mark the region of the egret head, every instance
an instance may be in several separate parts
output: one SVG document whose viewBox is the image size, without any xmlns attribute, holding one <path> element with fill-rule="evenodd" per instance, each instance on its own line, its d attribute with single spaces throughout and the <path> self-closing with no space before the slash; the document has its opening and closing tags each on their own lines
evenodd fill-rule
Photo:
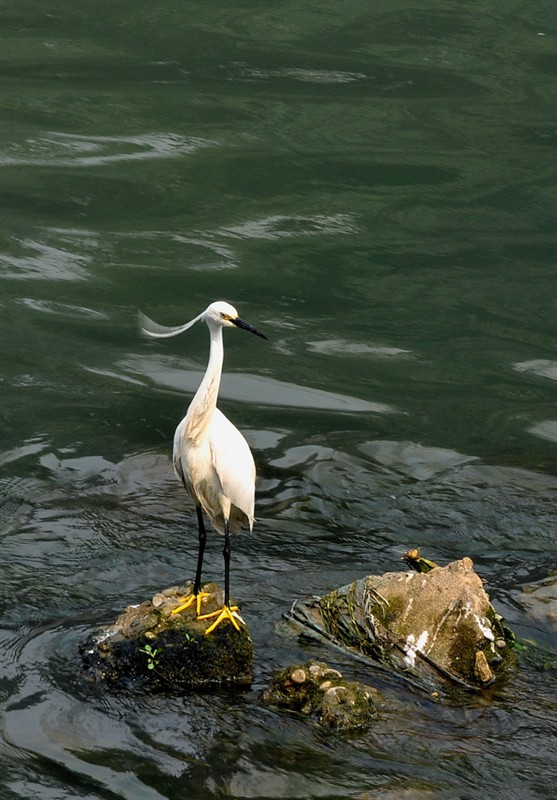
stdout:
<svg viewBox="0 0 557 800">
<path fill-rule="evenodd" d="M 266 339 L 267 337 L 254 328 L 254 327 L 240 318 L 236 309 L 230 304 L 224 301 L 217 301 L 210 304 L 202 315 L 202 319 L 210 326 L 221 327 L 230 327 L 234 326 L 252 333 L 262 338 Z"/>
<path fill-rule="evenodd" d="M 202 317 L 206 324 L 224 327 L 233 325 L 232 319 L 233 320 L 239 317 L 237 310 L 230 303 L 223 301 L 217 301 L 212 303 L 211 303 L 203 313 Z"/>
<path fill-rule="evenodd" d="M 248 331 L 267 340 L 266 336 L 240 318 L 235 308 L 229 303 L 221 301 L 211 303 L 206 310 L 189 322 L 179 326 L 171 327 L 159 325 L 140 312 L 138 312 L 138 319 L 140 328 L 144 335 L 151 338 L 167 338 L 175 336 L 189 329 L 199 320 L 204 320 L 211 329 L 234 326 Z"/>
</svg>

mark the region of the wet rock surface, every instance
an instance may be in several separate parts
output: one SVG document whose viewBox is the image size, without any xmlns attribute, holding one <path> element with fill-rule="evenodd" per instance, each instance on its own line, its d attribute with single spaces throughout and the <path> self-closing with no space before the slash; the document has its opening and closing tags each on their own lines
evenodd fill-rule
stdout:
<svg viewBox="0 0 557 800">
<path fill-rule="evenodd" d="M 249 686 L 253 679 L 253 660 L 252 645 L 245 622 L 238 620 L 239 632 L 226 620 L 208 635 L 204 633 L 213 620 L 198 621 L 194 604 L 177 614 L 171 614 L 191 592 L 192 583 L 182 586 L 174 586 L 157 593 L 152 599 L 126 608 L 113 624 L 104 626 L 93 632 L 79 647 L 86 673 L 94 680 L 115 688 L 139 688 L 150 691 L 161 690 L 197 690 L 236 686 Z M 202 615 L 222 607 L 223 593 L 216 584 L 208 584 L 202 589 L 210 595 L 203 599 Z"/>
<path fill-rule="evenodd" d="M 506 674 L 515 664 L 511 634 L 494 611 L 480 579 L 468 557 L 443 567 L 432 565 L 426 573 L 408 572 L 395 572 L 377 576 L 368 576 L 319 598 L 293 604 L 289 617 L 301 634 L 333 643 L 342 649 L 356 653 L 413 679 L 429 690 L 453 685 L 475 690 L 487 687 Z"/>
<path fill-rule="evenodd" d="M 266 704 L 289 710 L 315 718 L 328 727 L 341 730 L 350 730 L 365 727 L 370 724 L 377 715 L 377 709 L 383 700 L 377 689 L 358 682 L 345 680 L 340 672 L 321 662 L 311 660 L 305 663 L 292 665 L 280 671 L 261 695 L 262 701 Z"/>
</svg>

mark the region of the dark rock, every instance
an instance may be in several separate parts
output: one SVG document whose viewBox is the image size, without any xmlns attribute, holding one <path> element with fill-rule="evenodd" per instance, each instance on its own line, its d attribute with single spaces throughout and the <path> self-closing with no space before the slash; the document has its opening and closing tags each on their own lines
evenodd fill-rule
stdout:
<svg viewBox="0 0 557 800">
<path fill-rule="evenodd" d="M 267 704 L 297 712 L 304 715 L 316 717 L 321 723 L 335 729 L 351 730 L 367 726 L 377 716 L 377 706 L 382 703 L 382 697 L 375 688 L 353 681 L 345 680 L 339 671 L 331 668 L 326 664 L 318 661 L 309 661 L 304 664 L 289 666 L 278 673 L 270 684 L 261 694 L 261 700 Z"/>
<path fill-rule="evenodd" d="M 79 646 L 86 672 L 95 680 L 116 688 L 141 688 L 147 690 L 172 690 L 209 689 L 226 686 L 249 686 L 253 679 L 253 660 L 252 645 L 245 622 L 238 621 L 240 631 L 236 630 L 229 621 L 222 622 L 209 636 L 204 633 L 213 620 L 196 620 L 195 604 L 175 615 L 171 613 L 191 591 L 191 583 L 181 587 L 172 587 L 156 594 L 152 599 L 135 606 L 129 606 L 112 625 L 104 626 L 93 633 Z M 222 607 L 223 593 L 216 584 L 208 584 L 202 589 L 210 594 L 203 602 L 202 615 Z"/>
</svg>

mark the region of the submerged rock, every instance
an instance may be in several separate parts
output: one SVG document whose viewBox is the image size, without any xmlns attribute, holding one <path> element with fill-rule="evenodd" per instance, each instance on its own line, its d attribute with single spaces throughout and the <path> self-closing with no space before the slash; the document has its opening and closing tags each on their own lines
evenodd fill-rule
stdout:
<svg viewBox="0 0 557 800">
<path fill-rule="evenodd" d="M 377 714 L 377 707 L 383 700 L 377 689 L 354 681 L 345 680 L 339 671 L 331 668 L 326 664 L 318 661 L 309 661 L 304 664 L 289 666 L 278 673 L 267 688 L 261 693 L 261 698 L 264 703 L 297 712 L 304 715 L 316 717 L 320 722 L 332 728 L 347 730 L 360 728 L 368 725 Z"/>
<path fill-rule="evenodd" d="M 104 626 L 91 634 L 79 647 L 86 671 L 95 680 L 117 688 L 142 688 L 148 690 L 166 690 L 209 689 L 227 686 L 249 686 L 253 679 L 253 660 L 252 645 L 245 622 L 238 620 L 240 631 L 236 630 L 229 621 L 225 621 L 207 636 L 204 632 L 213 620 L 197 620 L 195 604 L 177 614 L 171 614 L 191 592 L 191 582 L 181 587 L 175 586 L 157 593 L 153 598 L 138 605 L 129 606 L 111 625 Z M 216 584 L 207 584 L 202 589 L 210 595 L 203 600 L 202 615 L 222 607 L 223 593 Z"/>
<path fill-rule="evenodd" d="M 381 576 L 369 576 L 310 601 L 294 603 L 289 616 L 302 634 L 326 640 L 413 679 L 425 687 L 435 689 L 449 685 L 456 685 L 475 690 L 489 686 L 516 662 L 510 644 L 513 638 L 493 609 L 480 578 L 474 571 L 472 560 L 465 558 L 443 567 L 432 565 L 426 573 L 406 572 L 387 573 Z"/>
<path fill-rule="evenodd" d="M 542 580 L 534 583 L 523 585 L 521 593 L 516 593 L 516 599 L 524 608 L 533 625 L 548 632 L 553 633 L 557 631 L 557 569 Z"/>
</svg>

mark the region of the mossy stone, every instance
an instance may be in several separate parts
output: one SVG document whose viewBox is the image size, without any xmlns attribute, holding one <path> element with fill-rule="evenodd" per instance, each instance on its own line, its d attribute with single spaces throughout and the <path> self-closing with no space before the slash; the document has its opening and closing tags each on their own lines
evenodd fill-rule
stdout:
<svg viewBox="0 0 557 800">
<path fill-rule="evenodd" d="M 253 679 L 253 649 L 247 626 L 238 619 L 239 631 L 227 620 L 206 636 L 205 631 L 213 620 L 198 620 L 194 604 L 177 614 L 171 613 L 191 591 L 191 584 L 181 587 L 172 587 L 156 594 L 153 598 L 135 606 L 129 606 L 113 623 L 94 632 L 79 646 L 86 672 L 95 680 L 113 688 L 140 688 L 147 691 L 166 690 L 212 689 L 220 687 L 248 687 Z M 216 584 L 208 584 L 202 588 L 209 596 L 204 598 L 202 613 L 208 613 L 222 606 L 222 592 Z"/>
</svg>

